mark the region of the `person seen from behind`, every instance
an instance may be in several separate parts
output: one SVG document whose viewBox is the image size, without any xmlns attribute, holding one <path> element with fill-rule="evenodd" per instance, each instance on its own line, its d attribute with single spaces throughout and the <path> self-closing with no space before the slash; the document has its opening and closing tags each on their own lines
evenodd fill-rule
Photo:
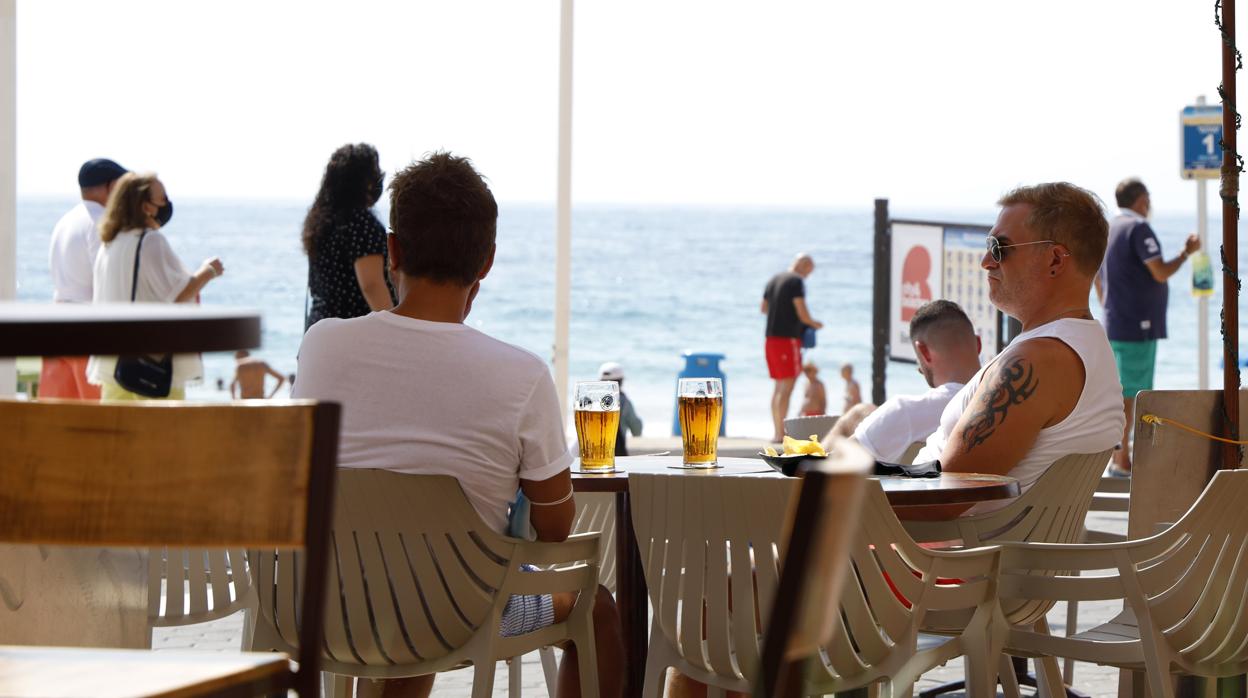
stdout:
<svg viewBox="0 0 1248 698">
<path fill-rule="evenodd" d="M 841 366 L 840 375 L 845 382 L 845 386 L 842 415 L 856 405 L 862 402 L 860 387 L 858 383 L 853 377 L 853 367 L 851 363 L 846 363 Z"/>
<path fill-rule="evenodd" d="M 302 235 L 303 246 L 308 259 L 308 307 L 304 330 L 323 318 L 352 318 L 391 308 L 395 302 L 394 289 L 386 274 L 387 257 L 386 230 L 371 210 L 382 194 L 384 179 L 376 149 L 371 144 L 345 144 L 331 155 L 315 199 L 304 220 Z"/>
<path fill-rule="evenodd" d="M 573 459 L 567 444 L 554 383 L 544 359 L 487 335 L 463 323 L 494 263 L 498 208 L 490 189 L 468 159 L 437 152 L 399 172 L 391 183 L 391 235 L 387 238 L 389 270 L 401 297 L 392 309 L 349 319 L 325 319 L 311 326 L 303 339 L 292 397 L 335 401 L 344 405 L 338 466 L 346 468 L 383 468 L 405 473 L 456 476 L 473 507 L 488 527 L 505 534 L 509 505 L 519 487 L 531 503 L 530 521 L 540 541 L 562 541 L 570 534 L 575 511 L 570 470 Z M 601 696 L 621 695 L 623 643 L 618 612 L 609 591 L 600 586 L 593 601 L 593 621 Z M 502 636 L 523 635 L 565 620 L 577 601 L 577 592 L 511 596 L 502 614 Z M 382 696 L 427 696 L 432 691 L 433 675 L 376 682 Z M 558 696 L 580 696 L 575 646 L 567 647 L 560 670 Z"/>
<path fill-rule="evenodd" d="M 615 450 L 615 456 L 628 456 L 626 438 L 629 432 L 634 436 L 641 436 L 643 424 L 634 407 L 624 391 L 624 373 L 622 365 L 617 362 L 606 362 L 599 367 L 599 380 L 608 381 L 615 381 L 619 384 L 620 414 Z"/>
<path fill-rule="evenodd" d="M 803 366 L 803 372 L 807 380 L 807 384 L 801 409 L 801 416 L 817 416 L 826 414 L 827 401 L 826 396 L 826 388 L 824 384 L 818 377 L 818 366 L 812 361 L 807 361 Z"/>
<path fill-rule="evenodd" d="M 235 355 L 236 361 L 235 376 L 230 385 L 231 399 L 268 399 L 273 397 L 286 382 L 286 377 L 274 369 L 265 361 L 256 357 L 251 357 L 249 352 L 245 350 L 238 350 Z M 265 385 L 267 376 L 272 376 L 277 381 L 272 391 L 265 394 Z"/>
<path fill-rule="evenodd" d="M 765 352 L 769 373 L 775 384 L 770 406 L 773 423 L 773 441 L 779 443 L 784 437 L 784 421 L 787 416 L 792 392 L 802 365 L 801 349 L 803 335 L 807 327 L 822 329 L 822 323 L 812 318 L 806 305 L 804 280 L 814 271 L 815 265 L 810 255 L 800 252 L 795 257 L 789 269 L 773 276 L 765 287 L 760 311 L 766 315 Z"/>
<path fill-rule="evenodd" d="M 162 229 L 172 217 L 173 208 L 163 184 L 154 173 L 138 174 L 130 172 L 117 179 L 99 225 L 102 244 L 93 266 L 93 302 L 100 303 L 152 302 L 163 303 L 187 303 L 197 301 L 200 291 L 210 282 L 225 273 L 222 263 L 218 257 L 207 258 L 192 274 L 177 256 Z M 101 387 L 102 400 L 152 400 L 122 388 L 114 377 L 116 356 L 92 356 L 88 363 L 88 380 Z M 199 354 L 175 354 L 172 360 L 171 389 L 167 399 L 184 399 L 186 383 L 202 379 L 203 365 Z"/>
</svg>

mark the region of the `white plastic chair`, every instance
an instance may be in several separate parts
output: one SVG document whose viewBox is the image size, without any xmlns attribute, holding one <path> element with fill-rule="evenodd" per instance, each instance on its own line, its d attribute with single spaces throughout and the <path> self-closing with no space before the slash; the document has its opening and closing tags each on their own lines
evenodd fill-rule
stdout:
<svg viewBox="0 0 1248 698">
<path fill-rule="evenodd" d="M 229 616 L 239 611 L 246 613 L 244 630 L 240 649 L 248 650 L 251 636 L 250 626 L 258 600 L 252 582 L 245 551 L 240 549 L 151 548 L 149 552 L 148 577 L 148 646 L 151 646 L 153 630 L 158 627 L 171 627 L 209 622 Z"/>
<path fill-rule="evenodd" d="M 348 689 L 348 677 L 383 679 L 429 674 L 474 665 L 473 698 L 491 696 L 496 663 L 567 639 L 577 644 L 583 696 L 597 697 L 598 685 L 591 610 L 597 593 L 599 540 L 595 534 L 576 535 L 561 543 L 529 542 L 504 536 L 491 530 L 471 507 L 457 480 L 448 476 L 402 474 L 383 470 L 341 469 L 332 538 L 329 590 L 327 605 L 323 669 L 339 676 L 325 687 L 327 695 L 336 696 Z M 289 650 L 296 641 L 297 622 L 291 602 L 298 584 L 300 558 L 261 551 L 252 562 L 260 602 L 253 648 Z M 500 616 L 510 595 L 547 593 L 579 590 L 580 596 L 567 620 L 519 637 L 499 637 Z M 560 568 L 522 573 L 520 564 Z"/>
<path fill-rule="evenodd" d="M 1060 600 L 1124 600 L 1124 612 L 1109 622 L 1070 637 L 1056 637 L 1017 626 L 1009 631 L 1006 651 L 1046 656 L 1059 656 L 1146 672 L 1149 692 L 1156 698 L 1173 696 L 1171 672 L 1214 678 L 1248 673 L 1248 515 L 1248 471 L 1218 471 L 1190 510 L 1176 524 L 1150 538 L 1103 544 L 1012 544 L 1004 546 L 1000 592 L 1003 603 L 1053 603 Z M 1046 570 L 1096 571 L 1094 576 L 1044 576 Z"/>
<path fill-rule="evenodd" d="M 802 439 L 807 439 L 812 435 L 817 435 L 822 442 L 830 434 L 839 418 L 839 415 L 819 415 L 815 416 L 802 416 L 785 419 L 783 423 L 785 433 L 793 438 Z"/>
<path fill-rule="evenodd" d="M 787 511 L 799 487 L 797 479 L 632 474 L 629 480 L 634 525 L 654 613 L 643 697 L 659 697 L 669 666 L 718 690 L 749 691 L 759 671 L 762 629 L 767 627 L 777 587 L 780 559 L 778 552 Z M 846 574 L 840 600 L 839 628 L 821 654 L 808 663 L 806 694 L 824 694 L 880 683 L 888 695 L 908 695 L 921 673 L 967 651 L 970 656 L 967 666 L 974 695 L 987 695 L 996 682 L 992 643 L 1001 633 L 991 631 L 998 552 L 994 549 L 954 552 L 927 551 L 914 544 L 896 519 L 878 482 L 868 481 L 862 517 L 841 524 L 853 528 L 852 569 Z M 963 636 L 919 640 L 919 624 L 929 609 L 948 610 L 970 608 L 976 618 Z M 890 576 L 911 606 L 897 598 L 884 579 Z M 937 576 L 969 580 L 962 584 L 936 585 Z"/>
<path fill-rule="evenodd" d="M 1094 494 L 1089 512 L 1127 512 L 1129 508 L 1130 486 L 1130 478 L 1103 476 Z M 1079 540 L 1082 543 L 1101 543 L 1122 541 L 1127 539 L 1126 534 L 1088 528 L 1086 524 Z M 1066 608 L 1065 635 L 1070 636 L 1078 632 L 1078 600 L 1067 601 Z M 1063 664 L 1062 671 L 1066 685 L 1074 685 L 1075 660 L 1067 658 Z"/>
</svg>

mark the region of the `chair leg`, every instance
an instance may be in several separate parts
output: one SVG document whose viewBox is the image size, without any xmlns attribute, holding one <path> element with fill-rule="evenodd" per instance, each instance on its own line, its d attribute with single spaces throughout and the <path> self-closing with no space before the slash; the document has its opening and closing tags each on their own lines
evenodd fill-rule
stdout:
<svg viewBox="0 0 1248 698">
<path fill-rule="evenodd" d="M 539 654 L 547 688 L 548 697 L 554 698 L 557 684 L 557 665 L 554 648 L 548 646 L 539 650 Z"/>
<path fill-rule="evenodd" d="M 323 693 L 326 698 L 350 698 L 353 694 L 353 678 L 349 676 L 340 675 L 327 672 L 322 672 L 322 677 Z"/>
<path fill-rule="evenodd" d="M 668 669 L 671 665 L 670 657 L 673 653 L 669 649 L 665 639 L 662 635 L 656 622 L 651 629 L 651 634 L 647 653 L 642 694 L 642 698 L 662 698 L 664 692 Z"/>
<path fill-rule="evenodd" d="M 474 663 L 473 685 L 471 694 L 472 698 L 491 698 L 493 692 L 493 688 L 496 666 L 496 662 L 484 661 Z"/>
<path fill-rule="evenodd" d="M 1038 657 L 1033 660 L 1036 668 L 1037 690 L 1038 695 L 1053 698 L 1066 698 L 1065 687 L 1056 657 L 1050 656 Z"/>
<path fill-rule="evenodd" d="M 506 660 L 508 667 L 508 694 L 509 698 L 521 698 L 522 671 L 522 661 L 520 655 Z"/>
<path fill-rule="evenodd" d="M 1065 635 L 1069 637 L 1077 633 L 1078 611 L 1078 601 L 1068 601 L 1066 612 L 1066 628 Z M 1064 659 L 1063 666 L 1063 672 L 1064 683 L 1073 686 L 1074 680 L 1075 660 L 1069 657 Z"/>
<path fill-rule="evenodd" d="M 1012 661 L 1010 656 L 1006 654 L 1000 654 L 998 664 L 998 676 L 1005 698 L 1020 698 L 1020 689 L 1015 672 Z"/>
</svg>

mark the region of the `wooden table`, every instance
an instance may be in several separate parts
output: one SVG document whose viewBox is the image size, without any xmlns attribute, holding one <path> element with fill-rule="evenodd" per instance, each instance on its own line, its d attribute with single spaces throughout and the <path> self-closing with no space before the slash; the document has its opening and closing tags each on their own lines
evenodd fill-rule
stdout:
<svg viewBox="0 0 1248 698">
<path fill-rule="evenodd" d="M 616 514 L 616 597 L 624 632 L 627 674 L 624 695 L 640 696 L 648 648 L 648 592 L 633 529 L 628 494 L 628 476 L 629 472 L 666 474 L 696 477 L 725 477 L 742 476 L 783 477 L 760 459 L 744 458 L 719 458 L 720 469 L 686 469 L 673 467 L 681 464 L 681 456 L 655 456 L 616 457 L 616 472 L 599 474 L 579 473 L 579 460 L 573 467 L 573 485 L 576 492 L 610 492 L 615 494 Z M 936 504 L 969 503 L 1016 497 L 1020 492 L 1017 480 L 1004 476 L 948 473 L 935 478 L 878 477 L 892 506 L 914 506 Z"/>
<path fill-rule="evenodd" d="M 0 302 L 0 357 L 108 354 L 213 352 L 255 348 L 260 345 L 261 327 L 259 310 L 209 307 L 190 304 L 140 303 L 112 303 L 92 304 Z"/>
<path fill-rule="evenodd" d="M 225 653 L 194 651 L 164 651 L 0 646 L 0 695 L 7 697 L 117 698 L 144 697 L 178 698 L 202 695 L 270 677 L 277 678 L 289 671 L 289 661 L 285 654 L 267 652 Z"/>
</svg>

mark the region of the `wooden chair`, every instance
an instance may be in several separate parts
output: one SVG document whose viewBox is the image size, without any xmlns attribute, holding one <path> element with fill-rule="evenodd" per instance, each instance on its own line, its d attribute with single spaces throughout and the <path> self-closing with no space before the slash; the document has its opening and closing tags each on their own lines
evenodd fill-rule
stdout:
<svg viewBox="0 0 1248 698">
<path fill-rule="evenodd" d="M 1024 541 L 1052 543 L 1071 543 L 1079 540 L 1093 495 L 1110 454 L 1108 450 L 1100 453 L 1071 455 L 1056 460 L 1026 492 L 996 511 L 944 521 L 904 521 L 905 528 L 917 542 L 948 542 L 967 547 Z M 1002 605 L 1006 620 L 1011 627 L 1033 627 L 1040 632 L 1049 632 L 1045 616 L 1054 603 L 1040 600 L 1018 600 Z M 924 629 L 933 632 L 960 632 L 969 615 L 933 613 L 924 623 Z M 1049 658 L 1036 663 L 1043 690 L 1054 696 L 1061 692 L 1062 680 L 1056 661 Z M 1018 696 L 1018 680 L 1023 679 L 1029 683 L 1031 678 L 1008 669 L 1004 660 L 1000 675 L 1007 696 Z M 923 693 L 927 696 L 959 689 L 958 684 L 953 683 Z"/>
<path fill-rule="evenodd" d="M 323 669 L 339 676 L 326 691 L 330 697 L 349 690 L 347 676 L 380 679 L 417 676 L 474 665 L 473 697 L 491 696 L 496 662 L 570 639 L 577 645 L 583 696 L 599 695 L 591 613 L 598 585 L 599 538 L 594 534 L 575 535 L 561 543 L 531 542 L 504 536 L 490 529 L 471 506 L 456 479 L 448 476 L 403 474 L 385 470 L 345 469 L 341 470 L 331 544 L 330 588 L 340 590 L 328 599 L 325 633 L 310 646 L 323 647 Z M 292 602 L 300 580 L 300 557 L 264 552 L 252 564 L 260 603 L 252 646 L 290 651 L 308 644 Z M 501 615 L 510 595 L 548 593 L 579 590 L 580 596 L 567 620 L 528 634 L 504 638 L 499 635 Z M 520 564 L 560 568 L 522 573 Z"/>
<path fill-rule="evenodd" d="M 1056 637 L 1019 627 L 1011 628 L 1006 643 L 1007 651 L 1040 656 L 1059 656 L 1146 672 L 1149 692 L 1156 698 L 1173 696 L 1172 671 L 1209 678 L 1232 676 L 1248 672 L 1248 535 L 1248 471 L 1218 471 L 1191 509 L 1176 524 L 1149 538 L 1099 544 L 1014 544 L 1003 546 L 1003 573 L 999 592 L 1004 603 L 1053 603 L 1060 600 L 1124 600 L 1124 612 L 1105 624 L 1070 637 Z M 1047 575 L 1052 570 L 1095 571 L 1095 576 Z"/>
<path fill-rule="evenodd" d="M 306 401 L 239 405 L 194 405 L 183 403 L 51 403 L 0 401 L 0 540 L 13 543 L 123 547 L 134 546 L 304 548 L 308 570 L 298 599 L 291 599 L 291 609 L 304 619 L 302 630 L 307 638 L 321 636 L 328 532 L 334 480 L 340 410 L 337 404 Z M 21 695 L 22 688 L 65 695 L 99 695 L 118 685 L 139 685 L 154 692 L 180 689 L 179 695 L 270 695 L 293 690 L 303 697 L 315 697 L 319 689 L 319 656 L 315 653 L 297 655 L 298 669 L 278 655 L 29 648 L 0 651 L 0 695 Z"/>
<path fill-rule="evenodd" d="M 813 476 L 810 487 L 796 479 L 632 474 L 629 479 L 633 518 L 654 613 L 643 697 L 659 696 L 669 666 L 718 690 L 748 691 L 756 687 L 767 696 L 832 693 L 880 683 L 890 695 L 901 695 L 925 671 L 962 653 L 967 641 L 976 648 L 968 670 L 984 674 L 973 682 L 974 689 L 995 684 L 995 662 L 988 660 L 997 551 L 928 552 L 911 543 L 896 520 L 878 483 L 861 478 L 871 462 L 864 452 L 841 445 L 842 472 Z M 978 608 L 980 623 L 964 637 L 919 644 L 918 623 L 929 608 L 964 608 Z M 785 539 L 786 514 L 795 503 L 794 535 L 784 556 L 786 587 L 781 589 L 779 544 Z M 937 588 L 936 576 L 961 575 L 968 583 Z M 892 576 L 909 602 L 902 602 L 889 587 L 884 577 Z M 862 487 L 868 491 L 861 515 L 856 511 Z M 828 517 L 820 526 L 809 525 L 815 514 Z"/>
</svg>

